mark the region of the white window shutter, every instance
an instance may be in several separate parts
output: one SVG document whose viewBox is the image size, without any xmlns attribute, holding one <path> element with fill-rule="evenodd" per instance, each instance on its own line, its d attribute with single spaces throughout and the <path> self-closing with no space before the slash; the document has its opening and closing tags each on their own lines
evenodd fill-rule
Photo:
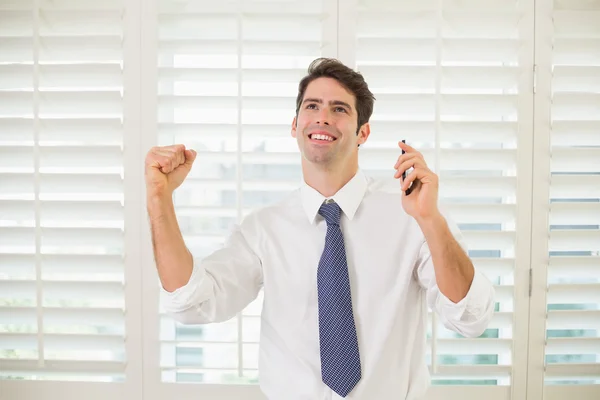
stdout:
<svg viewBox="0 0 600 400">
<path fill-rule="evenodd" d="M 199 152 L 193 170 L 174 196 L 177 216 L 186 244 L 195 257 L 202 258 L 221 246 L 233 225 L 254 209 L 272 203 L 301 183 L 300 160 L 296 143 L 290 134 L 298 85 L 311 61 L 321 56 L 335 56 L 336 2 L 328 0 L 278 1 L 253 0 L 212 2 L 202 1 L 158 1 L 157 90 L 158 125 L 157 144 L 183 143 Z M 178 324 L 161 311 L 159 341 L 160 380 L 165 394 L 180 393 L 184 396 L 197 390 L 204 394 L 231 395 L 233 388 L 221 386 L 222 391 L 212 392 L 210 384 L 237 383 L 257 383 L 259 327 L 263 293 L 236 318 L 223 323 L 200 326 Z M 190 382 L 209 384 L 190 388 L 179 384 Z M 257 386 L 241 396 L 259 396 Z"/>
<path fill-rule="evenodd" d="M 524 233 L 522 239 L 527 240 L 528 215 L 516 211 L 522 204 L 529 206 L 528 188 L 517 183 L 531 174 L 526 154 L 519 159 L 518 152 L 521 145 L 531 141 L 527 115 L 531 113 L 532 41 L 530 35 L 533 21 L 531 3 L 512 1 L 418 1 L 358 0 L 355 63 L 377 98 L 371 124 L 371 136 L 360 152 L 361 166 L 372 174 L 390 177 L 396 160 L 401 153 L 397 143 L 403 139 L 423 153 L 430 168 L 440 175 L 440 198 L 464 234 L 475 266 L 495 284 L 497 304 L 496 314 L 489 328 L 480 338 L 466 339 L 449 331 L 430 313 L 430 344 L 428 353 L 434 386 L 443 386 L 439 393 L 468 393 L 467 385 L 488 398 L 505 398 L 513 382 L 512 374 L 520 368 L 514 364 L 513 346 L 517 331 L 514 325 L 518 319 L 522 330 L 527 327 L 526 313 L 515 312 L 515 284 L 523 285 L 525 273 L 516 271 L 516 265 L 527 268 L 529 252 L 517 249 L 517 225 Z"/>
<path fill-rule="evenodd" d="M 26 398 L 36 386 L 32 381 L 59 381 L 66 400 L 76 394 L 68 382 L 121 382 L 125 380 L 126 360 L 125 343 L 123 147 L 123 17 L 124 1 L 0 1 L 0 380 L 9 377 L 18 379 L 20 398 Z M 118 393 L 117 386 L 105 385 L 96 395 Z"/>
<path fill-rule="evenodd" d="M 539 74 L 536 113 L 539 127 L 536 131 L 537 146 L 534 161 L 541 169 L 534 187 L 535 203 L 541 205 L 534 215 L 534 224 L 540 228 L 534 238 L 535 249 L 532 309 L 537 311 L 532 317 L 531 367 L 533 383 L 529 391 L 530 396 L 543 395 L 544 400 L 554 400 L 570 396 L 574 398 L 600 398 L 600 1 L 558 0 L 542 1 L 536 17 Z"/>
</svg>

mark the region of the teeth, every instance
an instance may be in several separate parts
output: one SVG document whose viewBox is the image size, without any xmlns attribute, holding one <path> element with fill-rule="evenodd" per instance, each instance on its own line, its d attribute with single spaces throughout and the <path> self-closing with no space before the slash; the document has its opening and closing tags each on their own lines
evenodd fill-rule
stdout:
<svg viewBox="0 0 600 400">
<path fill-rule="evenodd" d="M 313 134 L 312 137 L 312 139 L 318 140 L 333 141 L 333 137 L 332 139 L 330 136 L 318 134 Z"/>
</svg>

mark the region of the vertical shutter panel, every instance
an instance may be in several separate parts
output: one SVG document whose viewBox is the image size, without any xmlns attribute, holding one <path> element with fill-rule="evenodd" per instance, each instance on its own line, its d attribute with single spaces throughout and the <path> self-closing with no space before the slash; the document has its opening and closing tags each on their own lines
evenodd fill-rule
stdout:
<svg viewBox="0 0 600 400">
<path fill-rule="evenodd" d="M 528 135 L 522 114 L 530 62 L 522 48 L 529 45 L 524 33 L 531 16 L 522 2 L 422 1 L 398 1 L 359 0 L 356 52 L 356 63 L 377 98 L 371 124 L 371 135 L 361 152 L 361 166 L 373 174 L 388 177 L 393 175 L 393 165 L 401 153 L 397 143 L 403 139 L 423 153 L 430 168 L 440 175 L 440 197 L 463 232 L 476 268 L 488 276 L 496 286 L 496 314 L 488 329 L 479 339 L 465 339 L 449 331 L 430 313 L 429 353 L 434 352 L 433 384 L 511 385 L 512 355 L 517 212 L 520 201 L 528 201 L 518 196 L 517 178 L 527 171 L 520 171 L 517 156 L 520 135 Z"/>
<path fill-rule="evenodd" d="M 333 43 L 322 40 L 335 25 L 331 25 L 330 2 L 326 0 L 294 1 L 251 1 L 196 2 L 159 1 L 158 28 L 159 32 L 158 55 L 158 144 L 184 143 L 199 152 L 194 168 L 175 194 L 176 211 L 185 241 L 195 257 L 202 258 L 221 246 L 232 225 L 253 209 L 272 203 L 300 183 L 300 171 L 296 145 L 289 132 L 294 112 L 298 84 L 310 62 L 328 51 Z M 163 314 L 160 321 L 161 359 L 162 381 L 167 382 L 200 382 L 204 383 L 257 382 L 259 325 L 262 294 L 238 317 L 223 323 L 200 326 L 177 324 Z"/>
<path fill-rule="evenodd" d="M 594 384 L 599 388 L 600 380 L 600 1 L 554 0 L 552 12 L 553 44 L 551 56 L 552 76 L 551 84 L 550 133 L 551 161 L 548 245 L 549 256 L 547 267 L 547 313 L 545 355 L 545 385 L 577 385 Z"/>
<path fill-rule="evenodd" d="M 122 52 L 123 2 L 115 0 L 98 3 L 87 1 L 39 1 L 0 3 L 0 165 L 0 377 L 45 380 L 123 381 L 125 368 L 123 263 L 124 245 L 122 130 L 123 106 Z"/>
</svg>

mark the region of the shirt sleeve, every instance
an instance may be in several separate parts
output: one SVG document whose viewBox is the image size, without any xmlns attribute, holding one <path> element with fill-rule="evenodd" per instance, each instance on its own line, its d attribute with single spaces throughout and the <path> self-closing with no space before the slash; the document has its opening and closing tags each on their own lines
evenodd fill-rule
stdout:
<svg viewBox="0 0 600 400">
<path fill-rule="evenodd" d="M 258 296 L 263 281 L 261 261 L 249 245 L 247 235 L 240 226 L 236 226 L 223 247 L 203 259 L 195 258 L 191 276 L 187 284 L 171 292 L 167 291 L 161 286 L 161 298 L 164 309 L 174 319 L 185 324 L 199 324 L 225 321 L 233 317 Z"/>
<path fill-rule="evenodd" d="M 465 297 L 456 303 L 446 297 L 439 289 L 437 285 L 434 266 L 430 250 L 425 240 L 420 249 L 416 270 L 419 283 L 426 289 L 427 302 L 430 308 L 437 313 L 445 327 L 467 337 L 476 337 L 481 335 L 487 327 L 493 316 L 495 303 L 495 293 L 493 285 L 486 276 L 476 269 L 471 285 Z M 467 252 L 466 243 L 458 227 L 447 214 L 443 213 L 451 232 L 461 247 Z"/>
</svg>

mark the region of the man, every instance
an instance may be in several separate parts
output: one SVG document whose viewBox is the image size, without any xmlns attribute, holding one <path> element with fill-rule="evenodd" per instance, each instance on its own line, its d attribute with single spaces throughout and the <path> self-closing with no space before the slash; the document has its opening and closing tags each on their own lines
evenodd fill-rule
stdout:
<svg viewBox="0 0 600 400">
<path fill-rule="evenodd" d="M 365 176 L 358 166 L 358 149 L 369 137 L 374 98 L 360 74 L 332 59 L 317 59 L 310 65 L 308 74 L 299 84 L 296 113 L 290 130 L 300 149 L 304 185 L 280 202 L 249 215 L 231 235 L 224 247 L 203 259 L 195 259 L 187 249 L 177 224 L 171 195 L 190 171 L 197 153 L 180 145 L 151 149 L 146 158 L 146 173 L 148 205 L 156 261 L 168 312 L 181 323 L 208 323 L 232 319 L 264 289 L 259 360 L 261 389 L 270 400 L 331 399 L 419 399 L 425 394 L 429 381 L 426 357 L 427 304 L 437 313 L 445 326 L 469 338 L 481 335 L 493 315 L 494 288 L 474 267 L 458 241 L 461 232 L 438 208 L 438 177 L 430 170 L 419 152 L 404 143 L 398 144 L 405 152 L 389 170 L 400 181 L 396 192 Z M 402 172 L 414 168 L 403 180 Z"/>
</svg>

